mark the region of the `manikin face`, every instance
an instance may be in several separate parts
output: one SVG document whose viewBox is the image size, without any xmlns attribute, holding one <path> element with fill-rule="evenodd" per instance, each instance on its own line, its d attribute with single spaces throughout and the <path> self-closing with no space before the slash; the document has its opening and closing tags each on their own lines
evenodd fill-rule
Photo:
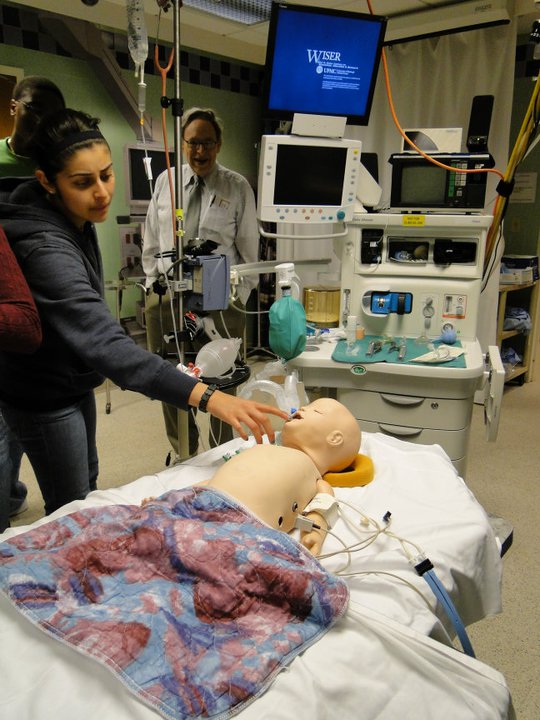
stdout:
<svg viewBox="0 0 540 720">
<path fill-rule="evenodd" d="M 212 124 L 206 120 L 200 119 L 196 119 L 191 122 L 184 128 L 183 135 L 183 151 L 186 159 L 193 171 L 200 177 L 204 178 L 210 174 L 216 164 L 217 156 L 221 148 L 221 144 L 217 139 L 216 131 Z"/>
<path fill-rule="evenodd" d="M 301 408 L 293 415 L 292 419 L 285 423 L 281 432 L 281 442 L 283 446 L 299 449 L 313 456 L 327 455 L 325 464 L 328 469 L 342 469 L 351 463 L 358 452 L 360 441 L 360 430 L 357 422 L 352 414 L 343 404 L 332 398 L 321 398 Z"/>
<path fill-rule="evenodd" d="M 109 147 L 103 143 L 95 143 L 89 147 L 77 151 L 70 157 L 62 171 L 58 173 L 53 184 L 49 182 L 42 171 L 38 170 L 36 175 L 47 191 L 52 194 L 55 201 L 60 209 L 77 228 L 81 229 L 86 222 L 99 223 L 106 220 L 114 192 L 115 180 Z"/>
<path fill-rule="evenodd" d="M 342 428 L 345 418 L 349 415 L 349 411 L 337 401 L 330 398 L 321 398 L 299 409 L 284 425 L 281 436 L 283 445 L 303 450 L 319 442 L 323 442 L 331 432 Z"/>
</svg>

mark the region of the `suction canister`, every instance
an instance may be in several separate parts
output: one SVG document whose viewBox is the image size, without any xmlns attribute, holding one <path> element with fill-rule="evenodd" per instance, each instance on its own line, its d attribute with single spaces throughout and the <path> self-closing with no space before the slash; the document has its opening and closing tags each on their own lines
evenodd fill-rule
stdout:
<svg viewBox="0 0 540 720">
<path fill-rule="evenodd" d="M 339 324 L 339 314 L 340 292 L 339 287 L 322 286 L 304 287 L 303 298 L 303 302 L 306 314 L 306 321 L 318 327 L 337 327 Z"/>
</svg>

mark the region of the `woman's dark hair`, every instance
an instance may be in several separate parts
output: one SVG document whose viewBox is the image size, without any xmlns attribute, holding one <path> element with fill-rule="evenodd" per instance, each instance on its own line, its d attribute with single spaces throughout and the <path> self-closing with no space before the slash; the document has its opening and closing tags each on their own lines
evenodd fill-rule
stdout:
<svg viewBox="0 0 540 720">
<path fill-rule="evenodd" d="M 56 84 L 47 78 L 42 76 L 31 75 L 25 77 L 15 85 L 12 96 L 14 100 L 19 101 L 25 93 L 29 93 L 31 97 L 37 93 L 55 95 L 58 102 L 54 104 L 65 108 L 65 100 L 61 91 Z"/>
<path fill-rule="evenodd" d="M 37 167 L 43 171 L 50 182 L 54 182 L 57 174 L 63 170 L 68 159 L 77 151 L 97 143 L 105 144 L 108 148 L 109 146 L 99 129 L 99 119 L 92 117 L 86 113 L 69 108 L 65 108 L 45 117 L 38 125 L 32 137 L 30 148 L 30 154 Z"/>
</svg>

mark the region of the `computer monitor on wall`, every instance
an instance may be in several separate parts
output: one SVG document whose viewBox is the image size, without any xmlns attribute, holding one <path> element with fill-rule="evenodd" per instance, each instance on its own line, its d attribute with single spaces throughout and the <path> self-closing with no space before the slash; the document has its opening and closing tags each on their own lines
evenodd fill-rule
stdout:
<svg viewBox="0 0 540 720">
<path fill-rule="evenodd" d="M 295 113 L 346 117 L 349 124 L 367 125 L 375 87 L 387 19 L 378 16 L 322 8 L 274 3 L 272 7 L 267 48 L 265 83 L 265 115 L 267 119 L 292 120 Z"/>
<path fill-rule="evenodd" d="M 344 222 L 352 220 L 355 206 L 357 186 L 360 173 L 361 141 L 349 139 L 320 138 L 278 134 L 262 136 L 259 169 L 257 214 L 261 222 L 310 224 Z"/>
<path fill-rule="evenodd" d="M 154 143 L 145 143 L 137 143 L 125 144 L 124 150 L 125 194 L 130 216 L 145 216 L 152 196 L 153 183 L 157 178 L 167 167 L 165 149 L 161 146 Z M 150 158 L 153 181 L 149 181 L 145 168 L 145 157 Z M 174 152 L 169 151 L 170 163 L 172 167 L 175 163 Z"/>
</svg>

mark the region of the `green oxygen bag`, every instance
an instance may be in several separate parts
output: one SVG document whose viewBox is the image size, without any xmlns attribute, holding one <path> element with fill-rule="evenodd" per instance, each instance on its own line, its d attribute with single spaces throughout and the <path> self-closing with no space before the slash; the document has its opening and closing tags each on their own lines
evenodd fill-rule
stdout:
<svg viewBox="0 0 540 720">
<path fill-rule="evenodd" d="M 289 288 L 284 288 L 282 297 L 275 301 L 269 309 L 269 341 L 270 347 L 275 354 L 286 362 L 296 357 L 302 353 L 306 345 L 306 317 L 304 307 L 299 301 L 292 297 Z"/>
</svg>

